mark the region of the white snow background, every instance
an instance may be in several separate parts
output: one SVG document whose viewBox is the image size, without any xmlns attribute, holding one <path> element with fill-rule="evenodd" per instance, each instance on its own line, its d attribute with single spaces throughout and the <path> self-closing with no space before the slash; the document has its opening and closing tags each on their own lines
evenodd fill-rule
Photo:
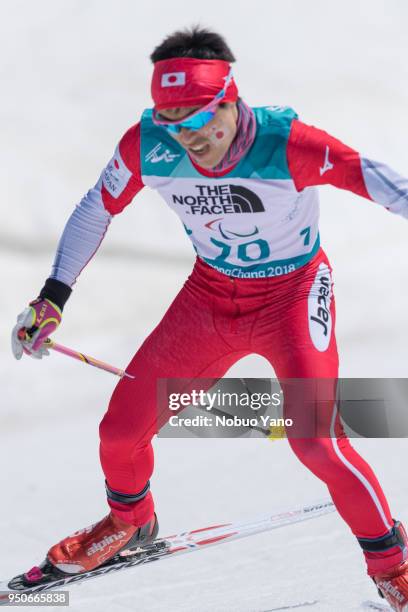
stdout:
<svg viewBox="0 0 408 612">
<path fill-rule="evenodd" d="M 75 204 L 98 177 L 120 137 L 150 103 L 150 52 L 164 35 L 197 22 L 224 33 L 238 60 L 233 70 L 242 96 L 252 105 L 286 104 L 294 107 L 304 121 L 323 128 L 346 143 L 408 175 L 408 49 L 407 38 L 408 4 L 403 0 L 304 0 L 233 2 L 171 0 L 144 3 L 128 0 L 0 1 L 1 84 L 0 121 L 2 144 L 0 151 L 1 355 L 0 456 L 0 577 L 7 578 L 39 562 L 50 545 L 62 537 L 101 518 L 106 511 L 102 473 L 99 466 L 97 426 L 116 382 L 114 377 L 55 354 L 42 363 L 25 358 L 14 362 L 9 347 L 9 334 L 17 314 L 36 296 L 49 272 L 58 237 Z M 102 579 L 71 589 L 72 612 L 175 611 L 264 612 L 319 600 L 304 609 L 316 611 L 358 610 L 363 599 L 375 598 L 375 589 L 366 577 L 361 554 L 353 536 L 336 514 L 310 522 Z M 63 324 L 55 337 L 58 341 L 124 367 L 145 336 L 155 327 L 191 269 L 194 254 L 178 220 L 157 195 L 146 189 L 112 225 L 98 254 L 83 273 L 65 310 Z M 324 187 L 321 191 L 321 239 L 334 267 L 337 304 L 337 329 L 342 376 L 407 377 L 407 222 L 354 195 Z M 254 440 L 161 440 L 155 440 L 156 468 L 152 483 L 163 534 L 243 518 L 327 496 L 325 487 L 296 460 L 286 443 Z M 353 442 L 376 471 L 390 500 L 394 516 L 408 522 L 405 439 L 393 440 L 360 440 Z M 240 362 L 229 371 L 230 376 L 273 376 L 272 367 L 256 355 Z"/>
</svg>

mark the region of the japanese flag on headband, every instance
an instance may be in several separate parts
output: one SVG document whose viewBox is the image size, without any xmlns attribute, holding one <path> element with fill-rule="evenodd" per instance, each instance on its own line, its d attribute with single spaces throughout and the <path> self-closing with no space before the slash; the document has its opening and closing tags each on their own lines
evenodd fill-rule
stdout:
<svg viewBox="0 0 408 612">
<path fill-rule="evenodd" d="M 186 72 L 170 72 L 168 73 L 163 73 L 161 77 L 161 88 L 167 87 L 176 86 L 184 86 L 186 79 Z"/>
<path fill-rule="evenodd" d="M 207 60 L 192 58 L 173 58 L 166 60 L 155 62 L 152 80 L 151 91 L 156 109 L 195 106 L 203 106 L 209 103 L 225 87 L 226 79 L 231 69 L 230 64 L 222 60 Z M 235 102 L 238 97 L 238 90 L 233 79 L 231 79 L 222 102 Z"/>
</svg>

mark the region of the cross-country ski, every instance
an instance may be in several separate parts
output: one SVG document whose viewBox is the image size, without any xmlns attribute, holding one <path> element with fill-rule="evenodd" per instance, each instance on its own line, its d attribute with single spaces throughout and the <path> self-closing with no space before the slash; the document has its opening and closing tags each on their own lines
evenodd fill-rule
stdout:
<svg viewBox="0 0 408 612">
<path fill-rule="evenodd" d="M 250 521 L 238 522 L 206 527 L 155 540 L 149 544 L 132 549 L 125 549 L 94 570 L 77 574 L 65 576 L 46 562 L 38 568 L 34 568 L 27 573 L 16 577 L 8 581 L 0 581 L 0 605 L 9 604 L 9 593 L 17 592 L 32 593 L 38 593 L 55 589 L 62 589 L 90 579 L 103 576 L 132 568 L 143 564 L 197 551 L 212 545 L 230 542 L 242 538 L 287 526 L 319 517 L 334 511 L 334 504 L 330 501 L 320 501 L 309 505 L 284 511 Z M 32 578 L 37 571 L 36 577 Z"/>
</svg>

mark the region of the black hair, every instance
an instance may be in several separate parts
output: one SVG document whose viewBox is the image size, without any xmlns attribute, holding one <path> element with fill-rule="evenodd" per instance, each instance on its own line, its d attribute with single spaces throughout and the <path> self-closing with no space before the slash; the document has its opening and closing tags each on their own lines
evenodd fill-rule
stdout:
<svg viewBox="0 0 408 612">
<path fill-rule="evenodd" d="M 179 57 L 187 57 L 201 59 L 214 59 L 223 60 L 229 62 L 234 62 L 235 58 L 231 50 L 222 36 L 215 32 L 203 27 L 197 25 L 186 29 L 177 31 L 167 36 L 154 50 L 150 56 L 151 61 L 155 63 L 162 60 Z"/>
</svg>

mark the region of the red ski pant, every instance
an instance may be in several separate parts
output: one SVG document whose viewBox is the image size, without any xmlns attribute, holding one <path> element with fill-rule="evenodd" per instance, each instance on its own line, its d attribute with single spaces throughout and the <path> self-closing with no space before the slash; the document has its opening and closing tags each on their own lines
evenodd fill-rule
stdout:
<svg viewBox="0 0 408 612">
<path fill-rule="evenodd" d="M 108 485 L 115 491 L 127 494 L 135 494 L 143 490 L 153 471 L 153 454 L 151 439 L 157 431 L 157 378 L 222 377 L 238 359 L 255 352 L 269 360 L 280 380 L 289 379 L 327 378 L 331 386 L 338 375 L 338 357 L 334 330 L 335 312 L 330 265 L 321 249 L 310 262 L 298 270 L 284 276 L 250 279 L 232 278 L 215 270 L 200 260 L 160 323 L 145 341 L 126 369 L 135 379 L 124 378 L 117 385 L 100 427 L 100 457 Z M 319 414 L 319 437 L 289 437 L 289 443 L 301 462 L 326 484 L 337 509 L 357 537 L 374 538 L 385 535 L 393 525 L 387 502 L 372 469 L 351 446 L 340 425 L 333 397 Z M 153 511 L 153 501 L 150 491 L 144 499 L 126 507 L 116 506 L 115 512 L 125 520 L 139 526 L 148 520 Z M 290 398 L 290 385 L 285 393 L 285 416 L 302 421 L 295 397 Z"/>
</svg>

